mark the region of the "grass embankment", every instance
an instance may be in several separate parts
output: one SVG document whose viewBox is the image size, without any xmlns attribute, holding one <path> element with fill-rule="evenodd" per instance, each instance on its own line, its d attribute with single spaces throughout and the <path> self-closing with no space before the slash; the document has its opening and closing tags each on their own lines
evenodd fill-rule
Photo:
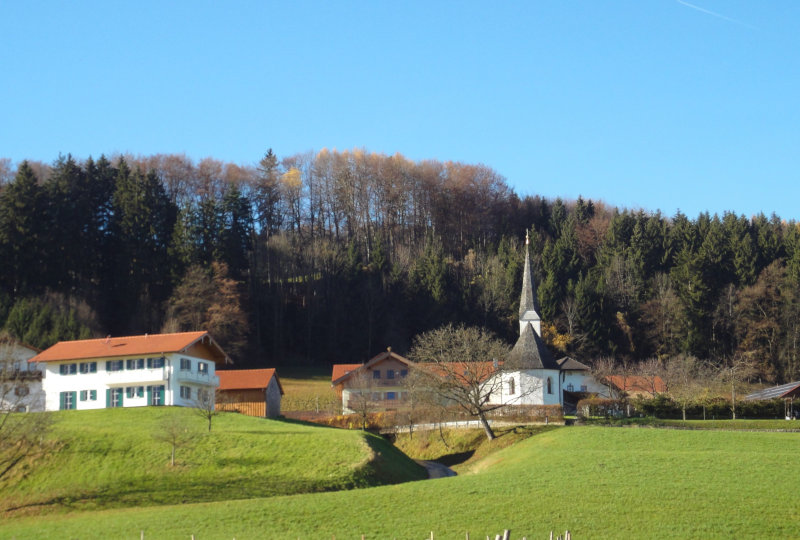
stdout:
<svg viewBox="0 0 800 540">
<path fill-rule="evenodd" d="M 58 452 L 40 457 L 17 484 L 0 492 L 0 511 L 11 509 L 24 513 L 58 510 L 168 504 L 250 498 L 354 488 L 425 478 L 424 471 L 381 438 L 370 434 L 311 426 L 296 422 L 259 419 L 227 412 L 214 419 L 212 431 L 207 433 L 205 421 L 189 408 L 145 408 L 58 412 L 52 436 L 60 446 Z M 176 466 L 170 466 L 170 445 L 154 438 L 163 432 L 164 419 L 171 416 L 181 417 L 192 435 L 188 446 L 177 449 Z"/>
<path fill-rule="evenodd" d="M 410 435 L 405 432 L 396 434 L 394 444 L 408 456 L 415 459 L 439 462 L 451 468 L 459 474 L 467 474 L 473 472 L 473 466 L 478 466 L 483 459 L 489 455 L 537 434 L 554 429 L 554 426 L 518 426 L 511 428 L 495 428 L 496 439 L 489 441 L 483 429 L 452 429 L 417 431 Z"/>
<path fill-rule="evenodd" d="M 800 437 L 797 433 L 639 429 L 612 429 L 588 426 L 560 428 L 541 433 L 485 458 L 480 474 L 351 491 L 289 496 L 258 500 L 86 513 L 73 517 L 12 520 L 0 525 L 0 536 L 20 538 L 112 538 L 137 537 L 142 530 L 147 538 L 187 538 L 191 533 L 206 538 L 358 538 L 425 538 L 433 529 L 437 539 L 462 538 L 467 530 L 474 539 L 510 528 L 514 537 L 546 538 L 550 531 L 570 530 L 576 538 L 741 538 L 745 537 L 800 538 L 800 511 L 796 482 L 800 474 L 800 460 L 796 460 Z"/>
</svg>

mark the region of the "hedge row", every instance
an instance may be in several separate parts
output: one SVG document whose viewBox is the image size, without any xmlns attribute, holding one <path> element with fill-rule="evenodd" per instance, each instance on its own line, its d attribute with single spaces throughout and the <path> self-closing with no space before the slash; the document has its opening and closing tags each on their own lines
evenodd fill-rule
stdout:
<svg viewBox="0 0 800 540">
<path fill-rule="evenodd" d="M 653 398 L 638 398 L 628 401 L 594 398 L 580 400 L 577 406 L 579 416 L 636 416 L 640 415 L 666 419 L 677 419 L 682 418 L 682 411 L 681 406 L 666 396 L 660 395 Z M 773 419 L 784 418 L 785 412 L 785 402 L 781 399 L 755 401 L 736 401 L 736 418 L 763 419 Z M 718 398 L 710 401 L 692 403 L 686 410 L 686 419 L 732 419 L 732 406 L 731 401 L 723 398 Z"/>
</svg>

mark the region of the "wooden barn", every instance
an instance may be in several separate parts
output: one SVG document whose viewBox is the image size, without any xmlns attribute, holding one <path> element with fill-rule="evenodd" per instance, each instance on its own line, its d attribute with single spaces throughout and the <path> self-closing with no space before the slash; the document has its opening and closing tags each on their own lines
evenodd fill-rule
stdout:
<svg viewBox="0 0 800 540">
<path fill-rule="evenodd" d="M 281 397 L 285 394 L 274 369 L 255 369 L 253 370 L 232 370 L 216 371 L 220 381 L 218 389 L 217 402 L 217 409 L 222 410 L 239 412 L 250 416 L 274 418 L 281 414 Z"/>
</svg>

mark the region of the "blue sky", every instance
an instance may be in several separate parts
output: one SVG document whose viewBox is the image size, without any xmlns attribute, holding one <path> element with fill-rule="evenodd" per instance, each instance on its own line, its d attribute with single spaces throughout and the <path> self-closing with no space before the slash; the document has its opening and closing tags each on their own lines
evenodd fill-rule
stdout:
<svg viewBox="0 0 800 540">
<path fill-rule="evenodd" d="M 307 2 L 297 1 L 55 2 L 0 0 L 0 157 L 53 161 L 62 152 L 81 158 L 126 151 L 135 154 L 184 153 L 196 160 L 208 156 L 241 164 L 254 164 L 270 146 L 281 157 L 308 150 L 361 148 L 387 154 L 400 153 L 413 160 L 431 159 L 484 163 L 503 175 L 518 194 L 600 199 L 609 204 L 673 214 L 679 209 L 693 218 L 700 212 L 775 213 L 785 219 L 800 219 L 800 1 L 651 0 L 483 2 Z"/>
</svg>

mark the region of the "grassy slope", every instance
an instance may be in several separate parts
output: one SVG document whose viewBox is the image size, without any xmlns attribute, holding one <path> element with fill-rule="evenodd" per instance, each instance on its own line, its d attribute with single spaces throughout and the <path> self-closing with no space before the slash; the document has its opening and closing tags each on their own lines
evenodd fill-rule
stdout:
<svg viewBox="0 0 800 540">
<path fill-rule="evenodd" d="M 53 436 L 64 444 L 58 453 L 42 458 L 28 476 L 12 489 L 5 487 L 0 494 L 0 509 L 21 506 L 26 513 L 34 509 L 95 508 L 238 499 L 362 487 L 424 477 L 424 472 L 382 439 L 368 434 L 310 426 L 294 422 L 266 420 L 234 414 L 223 414 L 214 419 L 212 433 L 206 432 L 205 421 L 190 410 L 178 408 L 139 408 L 59 413 Z M 177 450 L 177 467 L 169 467 L 170 446 L 153 438 L 164 418 L 170 415 L 182 416 L 193 433 L 192 446 Z"/>
<path fill-rule="evenodd" d="M 800 462 L 796 459 L 800 436 L 795 433 L 765 433 L 574 427 L 547 431 L 487 457 L 479 474 L 345 492 L 301 495 L 221 503 L 90 513 L 55 521 L 51 518 L 15 520 L 0 526 L 0 536 L 21 538 L 108 537 L 136 537 L 144 529 L 147 538 L 174 538 L 197 534 L 205 538 L 354 538 L 363 533 L 369 538 L 423 538 L 435 530 L 437 539 L 463 538 L 466 530 L 474 538 L 511 528 L 515 537 L 546 538 L 550 530 L 570 529 L 576 538 L 687 538 L 800 537 L 800 506 L 797 501 L 796 479 L 800 476 Z"/>
</svg>

